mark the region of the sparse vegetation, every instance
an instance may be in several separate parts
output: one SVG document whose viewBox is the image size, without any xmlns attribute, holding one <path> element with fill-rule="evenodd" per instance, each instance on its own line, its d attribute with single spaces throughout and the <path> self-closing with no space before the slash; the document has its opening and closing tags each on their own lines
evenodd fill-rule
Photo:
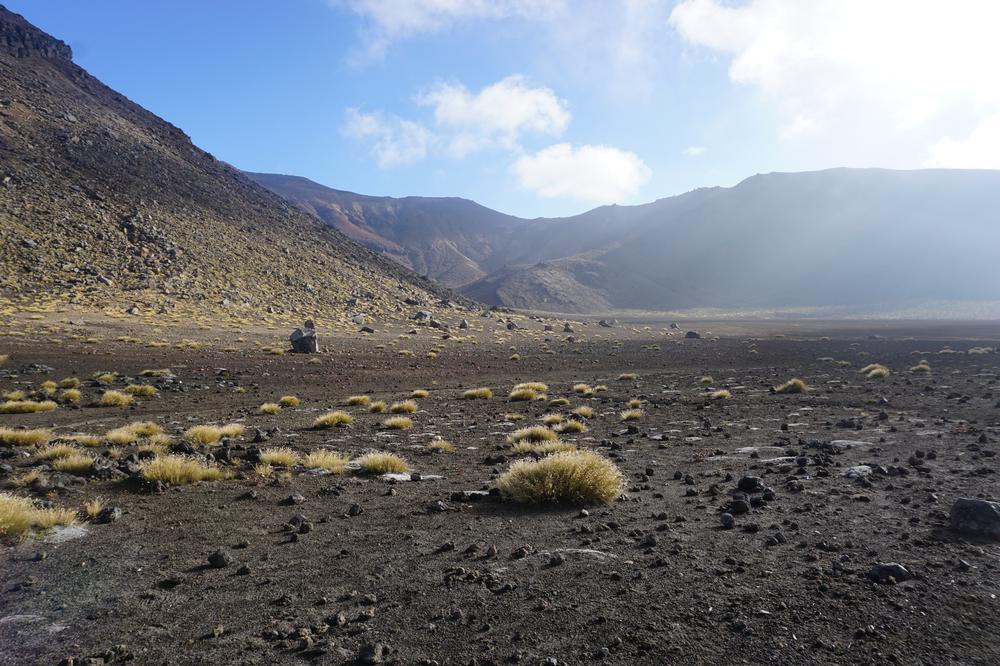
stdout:
<svg viewBox="0 0 1000 666">
<path fill-rule="evenodd" d="M 223 438 L 233 438 L 241 436 L 245 431 L 245 427 L 236 423 L 223 426 L 207 425 L 202 425 L 194 426 L 185 431 L 183 437 L 193 444 L 209 445 L 218 443 Z"/>
<path fill-rule="evenodd" d="M 151 397 L 157 394 L 157 390 L 156 387 L 150 384 L 130 384 L 124 389 L 127 393 L 134 396 L 147 397 Z"/>
<path fill-rule="evenodd" d="M 547 441 L 554 441 L 558 440 L 558 434 L 550 428 L 539 426 L 529 426 L 515 431 L 508 436 L 507 441 L 511 444 L 516 444 L 521 442 L 536 443 Z"/>
<path fill-rule="evenodd" d="M 489 399 L 494 395 L 491 389 L 487 387 L 478 388 L 466 390 L 463 394 L 463 399 Z"/>
<path fill-rule="evenodd" d="M 638 374 L 634 373 L 621 373 L 618 378 L 619 381 L 630 381 L 638 379 Z"/>
<path fill-rule="evenodd" d="M 57 403 L 50 400 L 41 401 L 23 400 L 9 400 L 0 404 L 0 414 L 20 414 L 44 412 L 50 411 L 57 408 Z"/>
<path fill-rule="evenodd" d="M 33 456 L 38 460 L 52 460 L 71 456 L 80 452 L 77 447 L 69 444 L 52 444 L 39 449 Z"/>
<path fill-rule="evenodd" d="M 711 392 L 708 395 L 709 400 L 728 400 L 731 396 L 731 392 L 725 389 L 722 389 Z"/>
<path fill-rule="evenodd" d="M 885 365 L 877 363 L 872 363 L 859 370 L 859 374 L 863 374 L 870 379 L 881 379 L 887 377 L 891 374 L 891 370 Z"/>
<path fill-rule="evenodd" d="M 628 421 L 632 421 L 641 419 L 644 414 L 641 409 L 631 409 L 620 412 L 620 420 L 624 422 Z"/>
<path fill-rule="evenodd" d="M 350 425 L 353 421 L 353 417 L 346 412 L 337 410 L 323 414 L 314 420 L 313 427 L 317 429 L 326 429 L 334 427 L 342 427 Z"/>
<path fill-rule="evenodd" d="M 82 397 L 80 390 L 72 388 L 62 390 L 59 396 L 59 400 L 64 403 L 79 403 Z"/>
<path fill-rule="evenodd" d="M 391 417 L 383 421 L 383 428 L 397 430 L 408 429 L 412 427 L 413 423 L 412 419 L 406 417 L 399 416 L 395 417 Z"/>
<path fill-rule="evenodd" d="M 61 472 L 75 474 L 80 474 L 90 471 L 94 460 L 90 455 L 80 452 L 75 452 L 68 455 L 54 459 L 51 463 L 52 468 Z"/>
<path fill-rule="evenodd" d="M 426 389 L 418 389 L 411 392 L 411 398 L 419 399 L 423 399 L 428 397 L 429 393 Z"/>
<path fill-rule="evenodd" d="M 456 453 L 456 447 L 448 441 L 441 438 L 436 438 L 430 442 L 426 447 L 430 450 L 439 453 Z"/>
<path fill-rule="evenodd" d="M 351 406 L 369 406 L 371 403 L 370 397 L 366 395 L 354 395 L 356 396 L 351 396 L 345 401 L 346 405 Z"/>
<path fill-rule="evenodd" d="M 372 452 L 363 455 L 356 460 L 356 462 L 362 471 L 371 474 L 400 473 L 404 473 L 410 469 L 408 463 L 402 458 L 394 454 L 386 452 Z"/>
<path fill-rule="evenodd" d="M 140 466 L 140 471 L 144 479 L 151 481 L 158 481 L 174 485 L 188 484 L 200 481 L 213 481 L 223 478 L 223 473 L 219 468 L 207 465 L 195 458 L 177 455 L 169 455 L 146 461 Z"/>
<path fill-rule="evenodd" d="M 73 524 L 76 520 L 76 512 L 70 509 L 52 508 L 41 508 L 31 499 L 5 492 L 0 492 L 0 536 L 19 539 L 23 537 L 33 530 L 46 530 L 58 525 L 64 526 Z"/>
<path fill-rule="evenodd" d="M 50 431 L 43 429 L 22 430 L 0 427 L 0 444 L 8 446 L 39 446 L 47 444 L 54 436 Z"/>
<path fill-rule="evenodd" d="M 298 408 L 301 403 L 300 399 L 296 396 L 292 395 L 285 395 L 280 397 L 278 403 L 280 407 L 285 408 Z"/>
<path fill-rule="evenodd" d="M 306 468 L 313 469 L 323 469 L 335 474 L 342 474 L 349 460 L 348 458 L 336 452 L 325 449 L 318 449 L 307 454 L 303 460 L 303 464 Z"/>
<path fill-rule="evenodd" d="M 103 407 L 126 407 L 134 404 L 134 397 L 130 394 L 113 390 L 107 390 L 102 395 L 99 401 L 99 405 Z"/>
<path fill-rule="evenodd" d="M 806 392 L 808 388 L 807 384 L 802 380 L 798 378 L 793 378 L 773 389 L 774 393 L 781 394 L 796 394 Z"/>
<path fill-rule="evenodd" d="M 288 447 L 273 447 L 260 450 L 260 461 L 270 465 L 276 465 L 286 467 L 291 467 L 297 464 L 300 460 L 300 456 L 295 451 Z"/>
<path fill-rule="evenodd" d="M 263 403 L 258 409 L 259 412 L 272 415 L 280 412 L 282 408 L 280 404 L 276 403 Z"/>
<path fill-rule="evenodd" d="M 389 411 L 394 414 L 413 413 L 417 411 L 417 404 L 412 400 L 405 400 L 400 402 L 394 403 L 390 407 Z"/>
<path fill-rule="evenodd" d="M 499 479 L 497 485 L 503 495 L 520 503 L 571 503 L 575 504 L 610 503 L 620 496 L 624 487 L 624 476 L 612 462 L 595 453 L 587 451 L 566 451 L 553 453 L 536 461 L 528 460 L 516 460 Z"/>
<path fill-rule="evenodd" d="M 593 418 L 594 413 L 592 407 L 584 405 L 578 407 L 574 409 L 572 413 L 580 417 L 588 419 Z"/>
<path fill-rule="evenodd" d="M 571 388 L 575 393 L 583 395 L 592 394 L 593 392 L 593 388 L 587 384 L 583 383 L 577 383 Z"/>
<path fill-rule="evenodd" d="M 369 411 L 372 413 L 382 413 L 386 410 L 387 404 L 383 401 L 375 401 L 370 404 Z"/>
<path fill-rule="evenodd" d="M 929 364 L 926 360 L 921 360 L 915 365 L 910 368 L 910 372 L 917 373 L 928 373 L 932 370 Z"/>
<path fill-rule="evenodd" d="M 581 433 L 587 431 L 587 426 L 583 423 L 577 420 L 568 420 L 561 424 L 555 429 L 557 433 L 561 434 L 572 433 Z"/>
</svg>

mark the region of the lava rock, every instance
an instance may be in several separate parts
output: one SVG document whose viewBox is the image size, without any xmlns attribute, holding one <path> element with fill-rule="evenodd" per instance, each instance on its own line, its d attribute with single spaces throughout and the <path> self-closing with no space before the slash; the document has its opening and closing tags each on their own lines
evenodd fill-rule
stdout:
<svg viewBox="0 0 1000 666">
<path fill-rule="evenodd" d="M 875 582 L 883 584 L 894 582 L 902 582 L 913 578 L 912 574 L 904 567 L 898 563 L 891 562 L 887 563 L 876 563 L 868 573 L 868 577 Z"/>
<path fill-rule="evenodd" d="M 993 539 L 1000 539 L 1000 503 L 986 500 L 963 498 L 959 498 L 954 503 L 950 512 L 950 526 L 952 530 L 959 532 L 987 537 Z"/>
</svg>

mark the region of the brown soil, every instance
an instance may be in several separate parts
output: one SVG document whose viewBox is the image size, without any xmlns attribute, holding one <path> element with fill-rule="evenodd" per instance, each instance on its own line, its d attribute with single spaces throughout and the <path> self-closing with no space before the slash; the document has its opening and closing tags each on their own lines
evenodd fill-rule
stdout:
<svg viewBox="0 0 1000 666">
<path fill-rule="evenodd" d="M 308 356 L 274 356 L 248 348 L 224 354 L 211 343 L 200 349 L 148 348 L 129 343 L 6 337 L 0 348 L 12 358 L 0 368 L 0 392 L 74 375 L 85 379 L 83 406 L 30 415 L 0 415 L 0 427 L 30 426 L 96 434 L 136 420 L 154 420 L 175 436 L 192 424 L 242 421 L 249 431 L 228 448 L 236 478 L 151 492 L 138 483 L 49 474 L 49 487 L 13 490 L 74 508 L 98 494 L 123 511 L 119 521 L 86 525 L 84 536 L 60 542 L 39 535 L 0 549 L 0 664 L 102 663 L 181 664 L 359 663 L 435 664 L 580 663 L 998 664 L 998 545 L 949 533 L 948 510 L 955 497 L 999 497 L 994 456 L 1000 434 L 998 355 L 963 353 L 974 346 L 997 346 L 1000 325 L 869 324 L 708 326 L 722 337 L 690 341 L 664 332 L 664 322 L 605 329 L 579 325 L 575 344 L 552 332 L 547 355 L 543 332 L 498 332 L 486 321 L 461 345 L 427 329 L 385 348 L 402 329 L 364 339 L 339 337 L 310 365 Z M 628 479 L 625 497 L 609 506 L 519 506 L 495 497 L 465 499 L 463 491 L 489 490 L 513 457 L 504 435 L 560 408 L 505 400 L 513 383 L 547 381 L 550 395 L 594 407 L 589 432 L 564 438 L 614 459 Z M 403 482 L 278 470 L 268 482 L 252 476 L 252 449 L 285 445 L 305 452 L 327 444 L 351 456 L 375 448 L 400 453 L 426 479 Z M 381 416 L 355 406 L 350 429 L 311 430 L 314 416 L 361 392 L 386 401 L 401 400 L 418 388 L 428 389 L 409 431 L 384 433 Z M 152 380 L 161 391 L 128 410 L 90 407 L 100 392 L 88 379 L 97 371 L 117 371 L 117 389 L 146 368 L 171 368 L 179 381 Z M 777 497 L 722 528 L 719 516 L 743 475 L 760 476 Z M 38 464 L 20 450 L 0 448 L 1 484 Z M 915 577 L 896 584 L 875 584 L 866 575 L 875 562 L 899 562 Z M 812 390 L 802 395 L 773 395 L 768 389 L 794 376 L 806 379 Z M 294 393 L 302 405 L 270 417 L 256 407 Z M 617 416 L 632 397 L 645 401 L 633 433 Z M 894 369 L 885 380 L 867 380 L 856 370 L 874 360 Z M 437 434 L 458 446 L 455 454 L 434 454 L 424 447 Z M 570 390 L 574 383 L 607 384 L 609 390 L 585 399 Z M 864 481 L 843 476 L 847 468 L 864 463 L 881 467 Z M 207 556 L 222 548 L 236 559 L 228 568 L 209 568 Z M 732 398 L 706 403 L 703 374 Z M 462 390 L 492 386 L 491 400 L 461 401 Z M 286 524 L 303 513 L 312 530 L 294 536 Z M 932 365 L 929 375 L 907 371 L 922 357 Z M 53 367 L 52 374 L 26 374 L 32 362 Z M 255 428 L 271 434 L 264 444 L 252 443 Z M 527 416 L 517 425 L 504 419 L 509 411 Z M 445 348 L 435 360 L 424 355 L 434 344 Z M 622 372 L 638 372 L 638 381 L 618 381 Z M 305 499 L 299 506 L 285 503 L 296 492 Z M 850 368 L 818 359 L 850 360 Z"/>
</svg>

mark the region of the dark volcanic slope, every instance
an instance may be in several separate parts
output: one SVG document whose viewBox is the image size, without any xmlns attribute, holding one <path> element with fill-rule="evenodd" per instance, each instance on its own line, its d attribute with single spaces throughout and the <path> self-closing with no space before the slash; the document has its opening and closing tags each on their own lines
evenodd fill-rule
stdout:
<svg viewBox="0 0 1000 666">
<path fill-rule="evenodd" d="M 436 287 L 304 214 L 230 167 L 197 148 L 182 131 L 124 98 L 72 63 L 70 48 L 0 6 L 0 295 L 60 297 L 95 306 L 136 302 L 169 307 L 179 301 L 216 305 L 223 302 L 249 314 L 269 307 L 306 313 L 328 313 L 354 295 L 366 295 L 371 312 L 392 310 L 407 293 L 427 298 Z"/>
<path fill-rule="evenodd" d="M 685 307 L 723 307 L 862 306 L 940 301 L 1000 300 L 1000 270 L 991 257 L 1000 240 L 1000 172 L 948 170 L 897 171 L 874 169 L 831 169 L 823 172 L 759 174 L 731 188 L 708 188 L 638 206 L 606 206 L 569 218 L 526 220 L 504 216 L 462 199 L 380 199 L 341 192 L 289 177 L 255 176 L 265 185 L 350 234 L 348 221 L 364 230 L 353 237 L 383 249 L 400 260 L 488 302 L 555 311 L 590 312 L 612 308 L 669 309 Z M 427 257 L 450 241 L 461 260 L 444 266 Z M 450 266 L 459 263 L 469 270 L 452 271 Z M 362 234 L 370 232 L 382 240 L 373 241 Z M 466 284 L 478 272 L 479 280 Z"/>
</svg>

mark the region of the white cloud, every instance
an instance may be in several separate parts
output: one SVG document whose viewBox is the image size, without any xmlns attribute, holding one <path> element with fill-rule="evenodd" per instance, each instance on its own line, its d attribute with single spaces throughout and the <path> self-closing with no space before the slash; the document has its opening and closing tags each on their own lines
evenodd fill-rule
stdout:
<svg viewBox="0 0 1000 666">
<path fill-rule="evenodd" d="M 930 147 L 927 166 L 952 168 L 989 169 L 1000 169 L 1000 114 L 996 114 L 984 120 L 972 131 L 964 141 L 958 141 L 947 136 Z"/>
<path fill-rule="evenodd" d="M 985 119 L 1000 112 L 1000 79 L 994 72 L 1000 57 L 1000 42 L 995 33 L 1000 21 L 1000 1 L 984 0 L 753 0 L 737 5 L 719 0 L 681 0 L 670 15 L 670 23 L 688 43 L 728 56 L 730 80 L 752 88 L 781 115 L 783 125 L 777 134 L 787 141 L 809 147 L 829 160 L 880 162 L 887 166 L 914 166 L 926 159 L 929 147 L 949 135 L 970 133 Z"/>
<path fill-rule="evenodd" d="M 380 168 L 385 168 L 414 163 L 426 157 L 432 137 L 431 133 L 420 124 L 404 119 L 379 113 L 363 113 L 354 108 L 346 109 L 347 119 L 343 129 L 346 134 L 355 138 L 374 140 L 372 151 Z"/>
<path fill-rule="evenodd" d="M 522 156 L 511 166 L 521 186 L 543 197 L 552 198 L 568 197 L 595 203 L 610 203 L 621 202 L 635 195 L 651 176 L 651 171 L 637 155 L 610 146 L 594 145 L 583 145 L 575 148 L 568 143 L 559 143 L 546 148 L 536 153 Z"/>
<path fill-rule="evenodd" d="M 685 148 L 683 152 L 685 156 L 692 157 L 699 157 L 703 155 L 707 152 L 707 148 L 703 146 L 690 146 Z"/>
<path fill-rule="evenodd" d="M 443 31 L 462 21 L 519 18 L 530 20 L 548 20 L 565 12 L 567 0 L 332 0 L 333 5 L 344 5 L 363 18 L 365 26 L 361 36 L 364 47 L 363 55 L 372 58 L 380 58 L 391 43 L 420 35 Z"/>
<path fill-rule="evenodd" d="M 434 119 L 439 131 L 446 136 L 450 152 L 459 157 L 486 147 L 499 146 L 509 149 L 517 148 L 521 132 L 530 132 L 557 136 L 564 131 L 571 118 L 566 102 L 558 97 L 551 89 L 542 87 L 534 88 L 527 86 L 522 76 L 512 75 L 486 87 L 473 95 L 463 85 L 442 84 L 418 96 L 418 104 L 433 107 Z"/>
</svg>

